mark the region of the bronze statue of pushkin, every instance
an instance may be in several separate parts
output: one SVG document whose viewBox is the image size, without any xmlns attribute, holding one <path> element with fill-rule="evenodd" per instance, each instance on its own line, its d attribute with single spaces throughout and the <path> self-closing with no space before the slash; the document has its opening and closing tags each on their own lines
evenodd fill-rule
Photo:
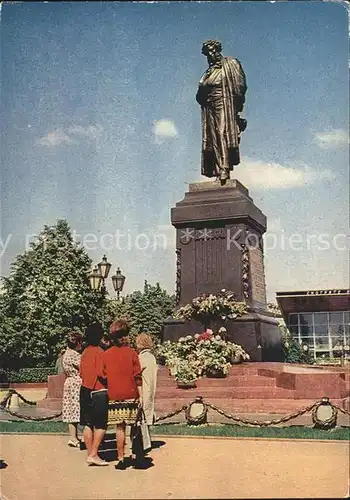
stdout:
<svg viewBox="0 0 350 500">
<path fill-rule="evenodd" d="M 200 79 L 196 99 L 202 109 L 202 139 L 201 174 L 207 177 L 215 177 L 224 185 L 235 165 L 240 163 L 239 147 L 241 134 L 247 126 L 247 121 L 240 116 L 245 100 L 245 95 L 247 90 L 246 77 L 241 64 L 237 59 L 230 57 L 224 57 L 221 53 L 222 49 L 221 42 L 214 40 L 209 40 L 203 43 L 202 52 L 207 58 L 209 67 Z"/>
</svg>

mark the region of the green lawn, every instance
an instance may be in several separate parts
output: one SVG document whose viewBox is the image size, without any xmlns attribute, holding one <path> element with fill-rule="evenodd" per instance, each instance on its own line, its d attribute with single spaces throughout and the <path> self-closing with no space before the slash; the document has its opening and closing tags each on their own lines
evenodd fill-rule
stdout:
<svg viewBox="0 0 350 500">
<path fill-rule="evenodd" d="M 189 426 L 186 424 L 166 424 L 153 427 L 152 434 L 177 435 L 215 436 L 230 437 L 249 437 L 268 438 L 313 439 L 349 440 L 350 436 L 350 432 L 349 428 L 339 427 L 329 431 L 299 426 L 293 426 L 281 428 L 273 427 L 269 427 L 263 428 L 225 424 L 217 425 Z"/>
<path fill-rule="evenodd" d="M 151 431 L 153 436 L 160 435 L 218 436 L 221 437 L 251 437 L 279 439 L 277 438 L 302 439 L 335 440 L 349 440 L 350 434 L 349 428 L 339 427 L 329 431 L 298 426 L 294 426 L 282 428 L 271 427 L 267 428 L 261 428 L 224 424 L 213 424 L 197 426 L 190 426 L 183 424 L 159 424 L 153 427 Z M 67 433 L 67 426 L 62 422 L 39 422 L 19 421 L 17 422 L 0 422 L 0 433 Z"/>
</svg>

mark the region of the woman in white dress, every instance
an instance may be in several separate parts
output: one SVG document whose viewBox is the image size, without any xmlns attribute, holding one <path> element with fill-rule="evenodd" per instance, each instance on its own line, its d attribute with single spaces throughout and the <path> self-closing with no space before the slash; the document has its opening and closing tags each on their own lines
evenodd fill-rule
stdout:
<svg viewBox="0 0 350 500">
<path fill-rule="evenodd" d="M 136 347 L 139 354 L 139 358 L 142 371 L 142 404 L 147 424 L 149 425 L 153 425 L 155 418 L 155 397 L 157 381 L 157 374 L 158 368 L 155 356 L 151 353 L 154 346 L 152 339 L 149 335 L 142 333 L 136 337 Z"/>
<path fill-rule="evenodd" d="M 77 332 L 73 332 L 68 335 L 67 344 L 67 348 L 63 356 L 62 363 L 66 378 L 64 383 L 62 405 L 62 421 L 68 423 L 69 438 L 68 445 L 74 447 L 80 447 L 80 441 L 78 437 L 78 424 L 80 420 L 80 394 L 81 380 L 79 372 L 81 356 L 79 352 L 81 350 L 83 337 L 81 333 Z"/>
</svg>

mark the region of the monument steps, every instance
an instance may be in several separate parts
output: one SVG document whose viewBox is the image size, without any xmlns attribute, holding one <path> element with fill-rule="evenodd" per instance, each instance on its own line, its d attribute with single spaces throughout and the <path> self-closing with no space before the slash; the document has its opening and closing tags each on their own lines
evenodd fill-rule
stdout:
<svg viewBox="0 0 350 500">
<path fill-rule="evenodd" d="M 270 378 L 260 377 L 256 375 L 237 375 L 224 378 L 210 378 L 202 377 L 197 380 L 197 387 L 204 387 L 202 388 L 211 387 L 215 388 L 236 387 L 276 387 L 276 383 L 275 379 Z M 177 383 L 174 377 L 169 377 L 169 379 L 163 378 L 158 379 L 158 387 L 162 388 L 170 388 L 177 387 Z"/>
<path fill-rule="evenodd" d="M 301 399 L 297 400 L 291 399 L 222 399 L 215 397 L 205 397 L 203 402 L 210 403 L 227 412 L 232 414 L 237 413 L 260 413 L 283 414 L 288 414 L 302 409 L 316 402 L 318 398 L 312 399 Z M 155 409 L 158 416 L 174 411 L 191 402 L 192 399 L 189 394 L 188 397 L 162 399 L 156 400 Z M 339 399 L 331 399 L 331 402 L 343 408 L 343 400 Z"/>
<path fill-rule="evenodd" d="M 230 398 L 247 399 L 260 399 L 266 397 L 266 399 L 287 399 L 294 398 L 294 391 L 281 388 L 259 387 L 255 388 L 239 387 L 233 387 L 221 388 L 209 387 L 201 388 L 197 387 L 192 389 L 180 389 L 176 387 L 175 389 L 167 388 L 158 388 L 156 395 L 156 399 L 168 398 L 172 397 L 176 398 L 181 397 L 185 394 L 190 398 L 193 398 L 197 396 L 210 397 L 214 397 L 220 395 L 220 399 Z"/>
<path fill-rule="evenodd" d="M 169 369 L 160 366 L 156 396 L 156 405 L 165 412 L 187 403 L 198 396 L 202 396 L 204 400 L 217 401 L 218 406 L 223 408 L 226 403 L 228 409 L 251 412 L 273 412 L 294 411 L 303 406 L 308 405 L 324 397 L 328 397 L 342 406 L 342 400 L 349 396 L 349 373 L 341 370 L 325 370 L 297 365 L 285 365 L 281 363 L 246 363 L 233 366 L 226 378 L 209 378 L 203 377 L 198 379 L 196 388 L 188 389 L 178 389 L 175 378 L 169 374 Z"/>
<path fill-rule="evenodd" d="M 323 370 L 315 367 L 278 363 L 267 363 L 253 362 L 232 366 L 227 378 L 208 378 L 204 377 L 197 380 L 197 387 L 193 389 L 178 389 L 176 379 L 169 374 L 168 368 L 164 366 L 159 367 L 157 388 L 155 404 L 158 416 L 177 409 L 193 400 L 196 396 L 202 396 L 205 401 L 210 402 L 231 413 L 261 413 L 288 414 L 311 404 L 325 397 L 342 407 L 347 407 L 350 393 L 350 378 L 348 368 L 328 368 Z M 61 397 L 64 379 L 59 376 L 49 376 L 48 381 L 48 393 L 47 398 L 38 402 L 38 408 L 45 408 L 55 412 L 61 411 Z"/>
<path fill-rule="evenodd" d="M 261 377 L 257 375 L 233 375 L 235 376 L 230 376 L 225 379 L 202 378 L 197 381 L 197 387 L 222 387 L 226 386 L 241 387 L 275 387 L 276 385 L 275 379 L 269 378 Z"/>
</svg>

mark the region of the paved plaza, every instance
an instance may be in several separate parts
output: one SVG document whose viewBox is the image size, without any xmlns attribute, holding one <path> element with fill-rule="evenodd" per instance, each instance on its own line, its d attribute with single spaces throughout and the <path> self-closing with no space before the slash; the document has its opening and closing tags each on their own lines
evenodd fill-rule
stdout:
<svg viewBox="0 0 350 500">
<path fill-rule="evenodd" d="M 321 441 L 180 437 L 157 437 L 158 447 L 150 452 L 154 466 L 146 470 L 115 471 L 113 464 L 105 468 L 89 467 L 84 463 L 85 452 L 67 447 L 67 437 L 56 435 L 1 435 L 1 456 L 8 465 L 1 472 L 1 500 L 64 500 L 119 499 L 246 498 L 345 498 L 349 489 L 349 447 L 347 442 Z"/>
</svg>

